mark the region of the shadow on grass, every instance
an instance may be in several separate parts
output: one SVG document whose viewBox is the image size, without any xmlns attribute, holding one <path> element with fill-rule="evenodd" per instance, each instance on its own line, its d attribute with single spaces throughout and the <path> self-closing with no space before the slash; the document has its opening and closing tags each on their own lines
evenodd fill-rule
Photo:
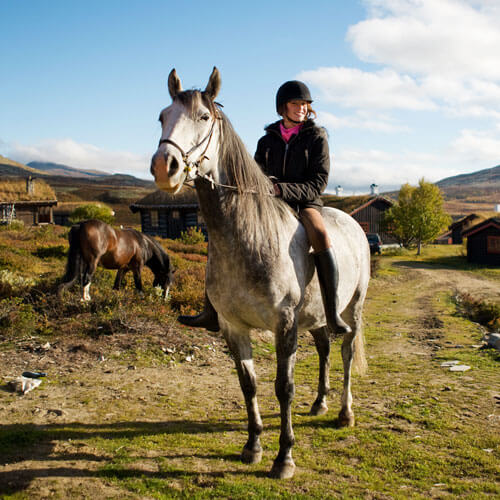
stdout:
<svg viewBox="0 0 500 500">
<path fill-rule="evenodd" d="M 155 472 L 141 469 L 126 468 L 112 463 L 113 458 L 86 453 L 56 451 L 57 442 L 86 441 L 94 438 L 115 439 L 132 439 L 136 437 L 152 436 L 164 434 L 212 434 L 243 431 L 242 424 L 246 424 L 247 418 L 235 418 L 222 421 L 194 421 L 186 420 L 167 422 L 119 422 L 107 424 L 96 424 L 68 423 L 39 425 L 31 424 L 22 424 L 0 425 L 0 465 L 5 465 L 4 471 L 0 469 L 0 494 L 12 494 L 25 490 L 36 478 L 83 477 L 110 479 L 143 478 L 168 480 L 168 479 L 196 477 L 222 477 L 226 475 L 248 475 L 248 470 L 231 471 L 198 472 L 182 469 Z M 181 458 L 195 458 L 203 460 L 222 460 L 235 463 L 241 463 L 239 454 L 223 452 L 208 452 L 200 447 L 200 453 L 184 453 L 177 451 L 172 454 L 166 451 L 163 457 L 166 461 Z M 293 427 L 328 428 L 339 428 L 338 419 L 330 419 L 323 417 L 312 417 L 306 412 L 297 414 L 302 417 L 311 417 L 301 422 L 295 422 Z M 74 466 L 47 467 L 43 462 L 64 462 L 73 463 L 79 460 L 96 463 L 100 469 L 96 470 Z M 264 426 L 266 430 L 279 430 L 279 422 Z M 262 416 L 264 420 L 271 419 L 279 420 L 279 414 L 268 414 Z M 266 471 L 254 471 L 250 473 L 256 477 L 267 477 Z M 40 462 L 38 467 L 30 464 Z"/>
<path fill-rule="evenodd" d="M 396 261 L 391 264 L 396 267 L 405 267 L 417 269 L 449 269 L 467 271 L 472 271 L 488 267 L 476 264 L 468 263 L 466 257 L 456 256 L 445 256 L 443 257 L 432 258 L 419 261 L 414 260 Z"/>
</svg>

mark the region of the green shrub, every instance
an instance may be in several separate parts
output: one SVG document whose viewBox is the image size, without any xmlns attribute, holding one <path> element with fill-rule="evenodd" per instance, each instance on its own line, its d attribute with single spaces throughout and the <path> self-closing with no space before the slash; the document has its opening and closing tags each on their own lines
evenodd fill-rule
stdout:
<svg viewBox="0 0 500 500">
<path fill-rule="evenodd" d="M 35 332 L 37 327 L 36 314 L 30 304 L 24 303 L 20 297 L 14 297 L 0 301 L 0 328 L 6 335 L 19 337 L 31 335 Z"/>
<path fill-rule="evenodd" d="M 109 207 L 105 205 L 92 204 L 88 204 L 77 207 L 70 215 L 69 220 L 72 224 L 91 219 L 95 219 L 100 220 L 111 225 L 114 221 L 114 211 Z"/>
<path fill-rule="evenodd" d="M 195 245 L 202 242 L 205 242 L 205 236 L 200 228 L 194 227 L 190 227 L 185 231 L 181 232 L 181 237 L 178 239 L 183 243 L 189 245 Z"/>
<path fill-rule="evenodd" d="M 33 254 L 37 257 L 42 259 L 53 258 L 65 258 L 67 254 L 66 246 L 62 245 L 55 245 L 57 246 L 40 247 L 35 250 Z"/>
<path fill-rule="evenodd" d="M 0 226 L 0 230 L 19 231 L 24 230 L 25 228 L 24 222 L 21 220 L 13 220 L 11 223 L 7 224 L 3 224 Z"/>
<path fill-rule="evenodd" d="M 496 304 L 491 302 L 486 302 L 473 297 L 469 294 L 457 294 L 454 298 L 459 310 L 460 314 L 475 322 L 487 327 L 489 330 L 494 331 L 500 329 L 500 304 Z"/>
</svg>

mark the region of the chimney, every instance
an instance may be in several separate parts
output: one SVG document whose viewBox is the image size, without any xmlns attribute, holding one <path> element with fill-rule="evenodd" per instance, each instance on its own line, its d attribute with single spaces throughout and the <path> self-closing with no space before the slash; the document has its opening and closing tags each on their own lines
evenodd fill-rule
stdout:
<svg viewBox="0 0 500 500">
<path fill-rule="evenodd" d="M 34 194 L 34 179 L 32 176 L 28 176 L 26 180 L 26 190 L 27 194 L 32 195 Z"/>
</svg>

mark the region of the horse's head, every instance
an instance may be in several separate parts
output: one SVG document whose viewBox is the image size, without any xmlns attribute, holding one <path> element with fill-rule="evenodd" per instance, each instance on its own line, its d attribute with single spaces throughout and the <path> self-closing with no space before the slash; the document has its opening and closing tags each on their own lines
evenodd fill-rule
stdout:
<svg viewBox="0 0 500 500">
<path fill-rule="evenodd" d="M 151 172 L 158 187 L 168 192 L 177 193 L 187 179 L 193 178 L 197 172 L 204 174 L 208 173 L 212 170 L 217 151 L 219 128 L 217 124 L 218 114 L 217 105 L 213 102 L 219 91 L 221 84 L 219 72 L 215 66 L 204 91 L 193 90 L 187 91 L 182 90 L 181 82 L 174 68 L 170 74 L 168 80 L 168 89 L 173 101 L 171 105 L 161 111 L 159 119 L 162 127 L 162 133 L 158 148 L 151 161 Z"/>
</svg>

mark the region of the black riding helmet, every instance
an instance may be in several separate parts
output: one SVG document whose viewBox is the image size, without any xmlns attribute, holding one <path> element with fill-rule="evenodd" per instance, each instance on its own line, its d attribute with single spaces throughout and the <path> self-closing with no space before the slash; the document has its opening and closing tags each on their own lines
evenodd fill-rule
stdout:
<svg viewBox="0 0 500 500">
<path fill-rule="evenodd" d="M 281 106 L 294 99 L 298 100 L 302 100 L 311 103 L 313 102 L 310 92 L 308 88 L 303 82 L 295 80 L 291 80 L 293 81 L 288 81 L 281 85 L 277 92 L 276 97 L 276 109 L 279 115 Z"/>
</svg>

